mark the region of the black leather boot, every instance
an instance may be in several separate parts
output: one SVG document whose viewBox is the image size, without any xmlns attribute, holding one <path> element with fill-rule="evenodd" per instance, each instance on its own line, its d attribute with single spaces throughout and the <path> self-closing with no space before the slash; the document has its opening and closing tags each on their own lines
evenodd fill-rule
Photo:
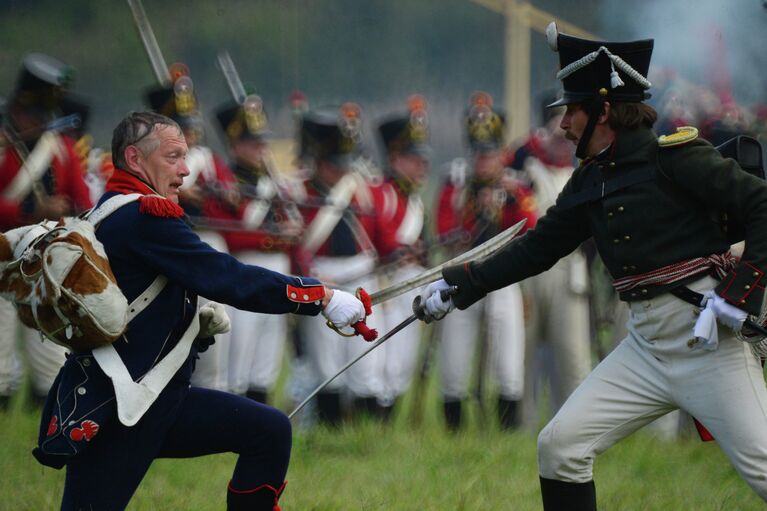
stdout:
<svg viewBox="0 0 767 511">
<path fill-rule="evenodd" d="M 230 485 L 227 492 L 227 511 L 281 511 L 278 502 L 280 496 L 284 490 L 286 483 L 283 483 L 279 488 L 275 488 L 269 485 L 265 484 L 251 490 L 234 490 Z"/>
<path fill-rule="evenodd" d="M 379 406 L 375 397 L 356 397 L 353 401 L 352 406 L 353 412 L 355 417 L 366 416 L 373 418 L 377 418 L 379 415 Z"/>
<path fill-rule="evenodd" d="M 519 401 L 515 400 L 510 400 L 499 396 L 498 401 L 497 409 L 500 426 L 502 430 L 514 430 L 520 427 L 521 423 L 519 409 L 520 411 Z"/>
<path fill-rule="evenodd" d="M 461 418 L 462 414 L 461 405 L 461 401 L 445 401 L 443 405 L 445 421 L 448 430 L 454 432 L 459 430 L 461 426 Z"/>
<path fill-rule="evenodd" d="M 595 486 L 593 480 L 586 483 L 572 483 L 549 479 L 540 477 L 541 491 L 544 511 L 597 511 Z"/>
<path fill-rule="evenodd" d="M 250 399 L 263 404 L 267 404 L 267 392 L 263 390 L 251 389 L 246 392 L 246 397 Z"/>
<path fill-rule="evenodd" d="M 336 427 L 340 426 L 342 418 L 341 403 L 341 397 L 339 393 L 333 392 L 321 392 L 316 395 L 317 400 L 318 418 L 320 423 Z"/>
</svg>

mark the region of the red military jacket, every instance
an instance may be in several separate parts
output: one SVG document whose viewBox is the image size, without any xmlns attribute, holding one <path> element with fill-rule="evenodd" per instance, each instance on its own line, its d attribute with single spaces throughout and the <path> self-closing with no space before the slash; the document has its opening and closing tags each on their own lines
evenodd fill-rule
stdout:
<svg viewBox="0 0 767 511">
<path fill-rule="evenodd" d="M 445 184 L 439 194 L 437 214 L 437 234 L 441 243 L 449 245 L 468 246 L 475 246 L 523 219 L 528 220 L 519 235 L 535 226 L 537 219 L 536 207 L 532 190 L 525 184 L 518 182 L 511 183 L 507 186 L 502 179 L 492 183 L 480 183 L 470 176 L 466 177 L 453 175 Z"/>
<path fill-rule="evenodd" d="M 359 185 L 348 205 L 344 210 L 343 217 L 335 225 L 328 236 L 316 248 L 306 245 L 307 234 L 314 230 L 312 226 L 319 214 L 327 204 L 328 190 L 316 181 L 309 179 L 304 182 L 305 196 L 299 206 L 305 228 L 303 239 L 294 247 L 293 254 L 294 271 L 299 270 L 307 274 L 314 256 L 333 257 L 345 257 L 365 253 L 376 254 L 376 240 L 385 235 L 375 208 L 374 193 L 369 182 Z"/>
<path fill-rule="evenodd" d="M 40 181 L 45 188 L 48 195 L 62 195 L 71 199 L 73 212 L 79 212 L 88 209 L 92 206 L 87 186 L 84 180 L 84 173 L 79 159 L 74 151 L 74 143 L 70 138 L 56 134 L 54 135 L 56 143 L 49 169 Z M 0 147 L 0 230 L 7 230 L 25 224 L 28 212 L 24 211 L 23 202 L 32 192 L 20 200 L 7 197 L 7 193 L 22 166 L 22 160 L 15 148 L 11 144 Z"/>
<path fill-rule="evenodd" d="M 417 249 L 422 242 L 425 222 L 425 214 L 422 201 L 416 190 L 409 193 L 393 178 L 388 177 L 384 182 L 371 188 L 376 214 L 375 224 L 379 227 L 373 232 L 373 241 L 380 257 L 384 259 L 389 258 L 400 248 Z"/>
</svg>

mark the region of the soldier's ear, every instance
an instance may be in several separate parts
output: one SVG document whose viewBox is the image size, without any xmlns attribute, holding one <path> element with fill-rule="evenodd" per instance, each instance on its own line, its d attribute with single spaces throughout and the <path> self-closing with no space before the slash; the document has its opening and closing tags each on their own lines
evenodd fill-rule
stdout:
<svg viewBox="0 0 767 511">
<path fill-rule="evenodd" d="M 611 104 L 605 100 L 602 105 L 602 109 L 599 116 L 598 120 L 598 124 L 606 124 L 608 121 L 611 108 Z"/>
<path fill-rule="evenodd" d="M 127 168 L 126 170 L 129 170 L 135 172 L 139 172 L 141 169 L 140 160 L 143 156 L 142 152 L 137 146 L 133 145 L 129 145 L 125 150 L 124 157 Z"/>
</svg>

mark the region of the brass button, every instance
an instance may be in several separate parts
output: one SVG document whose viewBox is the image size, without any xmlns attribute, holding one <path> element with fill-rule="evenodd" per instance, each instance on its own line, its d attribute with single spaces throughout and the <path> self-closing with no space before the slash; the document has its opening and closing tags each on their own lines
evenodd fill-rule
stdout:
<svg viewBox="0 0 767 511">
<path fill-rule="evenodd" d="M 77 393 L 82 396 L 83 395 L 85 395 L 87 391 L 86 390 L 84 387 L 78 387 L 77 389 Z"/>
<path fill-rule="evenodd" d="M 636 271 L 637 269 L 637 267 L 633 265 L 631 265 L 630 268 L 632 271 Z"/>
<path fill-rule="evenodd" d="M 82 361 L 82 365 L 85 367 L 89 367 L 91 363 L 90 358 L 84 358 Z"/>
<path fill-rule="evenodd" d="M 758 277 L 759 276 L 759 272 L 756 272 L 756 271 L 752 273 L 753 278 L 754 277 Z"/>
<path fill-rule="evenodd" d="M 746 302 L 746 301 L 747 300 L 743 299 L 738 303 L 743 304 L 747 303 Z"/>
<path fill-rule="evenodd" d="M 623 212 L 625 208 L 622 206 L 620 206 L 617 208 L 619 212 Z"/>
<path fill-rule="evenodd" d="M 616 166 L 615 162 L 610 162 L 609 165 L 610 167 L 614 167 Z"/>
<path fill-rule="evenodd" d="M 633 293 L 632 291 L 631 296 L 633 298 L 637 297 L 637 293 Z"/>
<path fill-rule="evenodd" d="M 749 285 L 745 285 L 744 288 L 746 290 L 748 290 L 752 287 Z"/>
<path fill-rule="evenodd" d="M 624 272 L 625 272 L 629 271 L 629 267 L 627 266 L 623 266 L 623 268 L 622 268 Z"/>
<path fill-rule="evenodd" d="M 611 218 L 615 215 L 614 214 L 613 212 L 608 212 L 607 216 L 609 217 L 607 218 Z"/>
<path fill-rule="evenodd" d="M 619 244 L 620 242 L 620 240 L 616 238 L 616 239 L 613 240 L 614 245 L 615 244 Z"/>
<path fill-rule="evenodd" d="M 641 292 L 644 296 L 645 295 L 648 293 L 647 289 L 642 289 Z"/>
<path fill-rule="evenodd" d="M 631 237 L 629 235 L 625 235 L 624 238 L 625 239 L 623 240 L 630 241 Z"/>
</svg>

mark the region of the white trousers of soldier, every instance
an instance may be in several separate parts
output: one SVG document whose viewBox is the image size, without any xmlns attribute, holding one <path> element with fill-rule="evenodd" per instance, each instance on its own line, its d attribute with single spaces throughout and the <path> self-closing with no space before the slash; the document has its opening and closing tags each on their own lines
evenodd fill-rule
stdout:
<svg viewBox="0 0 767 511">
<path fill-rule="evenodd" d="M 391 406 L 397 398 L 408 390 L 414 373 L 418 357 L 422 330 L 419 322 L 405 328 L 378 348 L 381 352 L 382 366 L 383 392 L 377 399 L 382 406 Z M 382 336 L 408 317 L 413 314 L 412 305 L 414 300 L 423 290 L 415 289 L 385 303 L 382 309 L 384 316 L 384 328 L 378 335 Z M 414 277 L 425 270 L 420 265 L 410 264 L 397 268 L 381 287 Z"/>
<path fill-rule="evenodd" d="M 481 342 L 488 342 L 487 368 L 493 372 L 500 396 L 507 400 L 521 400 L 524 389 L 524 358 L 525 346 L 523 302 L 520 285 L 515 284 L 491 293 L 465 310 L 457 310 L 449 314 L 440 322 L 441 332 L 440 360 L 441 368 L 441 391 L 445 401 L 458 401 L 468 396 L 469 388 L 469 376 L 473 373 L 472 368 L 480 333 L 484 326 L 487 333 L 486 339 Z"/>
<path fill-rule="evenodd" d="M 590 482 L 594 458 L 614 444 L 655 419 L 675 409 L 685 410 L 700 421 L 713 435 L 740 475 L 763 499 L 767 501 L 767 396 L 762 367 L 748 344 L 738 341 L 727 327 L 719 327 L 719 345 L 716 351 L 694 350 L 689 345 L 697 316 L 695 307 L 667 293 L 655 298 L 631 303 L 627 337 L 594 370 L 570 397 L 538 437 L 539 474 L 545 478 L 576 483 Z M 688 287 L 701 293 L 714 288 L 718 282 L 707 276 Z"/>
<path fill-rule="evenodd" d="M 300 330 L 299 336 L 305 341 L 305 349 L 315 377 L 319 384 L 338 372 L 344 365 L 371 346 L 358 336 L 348 338 L 341 336 L 326 325 L 324 316 L 298 316 L 296 325 Z M 371 293 L 377 289 L 377 279 L 368 275 L 374 269 L 375 259 L 365 254 L 359 254 L 354 256 L 344 257 L 315 257 L 313 265 L 314 274 L 327 285 L 334 286 L 334 282 L 343 282 L 342 288 L 352 292 L 360 285 Z M 367 398 L 380 396 L 383 391 L 383 383 L 380 370 L 382 358 L 380 348 L 368 354 L 328 385 L 325 392 L 341 392 L 348 390 L 353 398 Z M 382 316 L 375 306 L 372 315 L 367 318 L 367 326 L 381 330 Z"/>
<path fill-rule="evenodd" d="M 287 315 L 263 314 L 233 309 L 231 339 L 229 355 L 229 378 L 230 392 L 243 395 L 249 390 L 268 392 L 275 386 L 282 364 L 287 334 Z M 279 252 L 270 253 L 255 251 L 244 251 L 234 254 L 242 263 L 258 266 L 285 274 L 290 274 L 290 260 L 287 254 Z"/>
<path fill-rule="evenodd" d="M 65 360 L 66 349 L 48 340 L 42 340 L 40 333 L 23 325 L 17 316 L 16 309 L 10 301 L 0 298 L 0 396 L 9 396 L 20 386 L 23 376 L 22 349 L 28 367 L 32 392 L 37 396 L 42 397 L 46 396 L 58 372 Z"/>
<path fill-rule="evenodd" d="M 228 376 L 230 333 L 215 335 L 215 342 L 204 352 L 199 355 L 191 381 L 194 386 L 224 391 L 228 390 Z M 216 231 L 208 230 L 196 231 L 202 241 L 209 245 L 214 249 L 221 252 L 228 253 L 227 245 L 222 235 Z M 233 308 L 226 306 L 226 311 L 231 319 Z M 200 296 L 199 303 L 202 305 L 210 300 Z"/>
<path fill-rule="evenodd" d="M 522 282 L 529 306 L 527 310 L 525 364 L 525 413 L 531 420 L 537 410 L 536 402 L 541 392 L 541 384 L 549 382 L 552 413 L 557 411 L 565 400 L 586 377 L 591 370 L 590 315 L 588 296 L 588 272 L 585 256 L 577 252 L 560 261 L 549 270 Z"/>
</svg>

